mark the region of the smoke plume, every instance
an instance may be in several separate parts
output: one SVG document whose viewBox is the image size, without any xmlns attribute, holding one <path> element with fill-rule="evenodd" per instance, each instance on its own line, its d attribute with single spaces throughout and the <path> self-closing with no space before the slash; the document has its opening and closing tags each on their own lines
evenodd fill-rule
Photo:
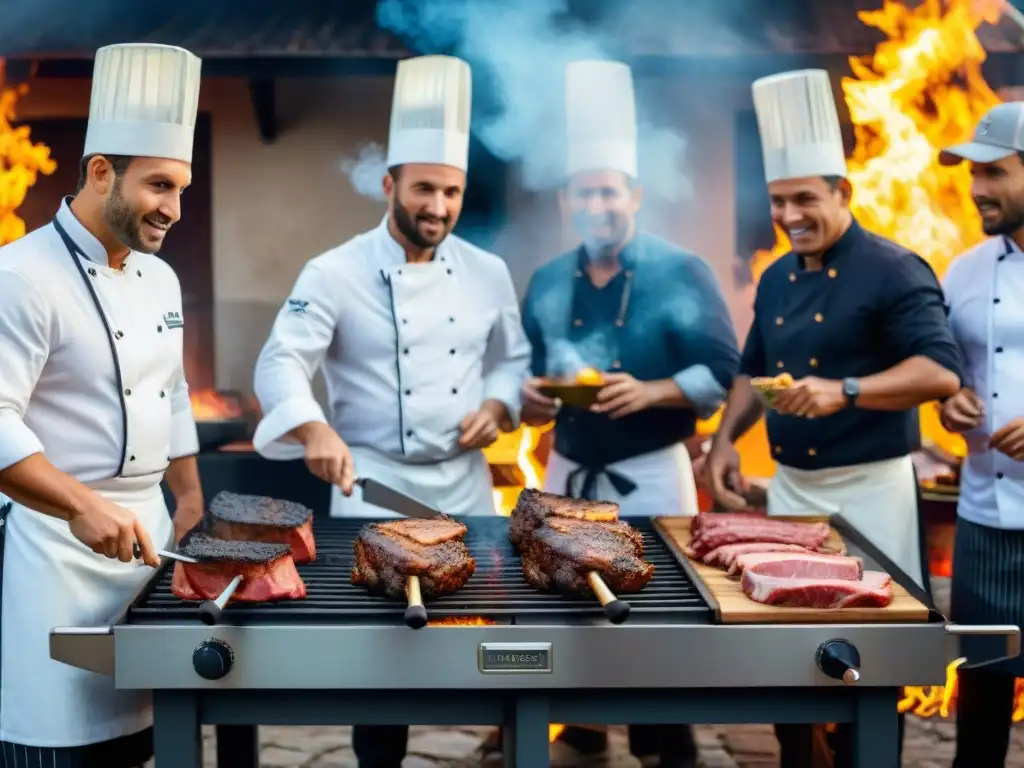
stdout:
<svg viewBox="0 0 1024 768">
<path fill-rule="evenodd" d="M 564 72 L 567 62 L 582 59 L 618 59 L 625 25 L 633 16 L 622 14 L 589 25 L 567 19 L 567 0 L 378 0 L 377 25 L 392 32 L 418 53 L 449 53 L 469 61 L 473 71 L 473 134 L 495 157 L 520 166 L 520 180 L 529 189 L 551 188 L 564 182 Z M 681 133 L 658 121 L 657 105 L 644 103 L 642 89 L 637 83 L 638 145 L 640 179 L 651 195 L 671 200 L 680 200 L 691 192 L 684 163 L 687 141 Z M 350 164 L 353 188 L 364 189 L 355 173 L 367 167 L 357 160 Z M 383 170 L 383 160 L 374 170 L 378 181 Z"/>
</svg>

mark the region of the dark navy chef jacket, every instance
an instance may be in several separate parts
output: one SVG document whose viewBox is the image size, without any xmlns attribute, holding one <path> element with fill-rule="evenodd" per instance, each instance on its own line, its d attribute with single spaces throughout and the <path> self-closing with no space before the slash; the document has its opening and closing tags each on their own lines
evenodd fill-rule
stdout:
<svg viewBox="0 0 1024 768">
<path fill-rule="evenodd" d="M 581 247 L 559 256 L 539 269 L 531 279 L 522 308 L 523 325 L 532 347 L 533 376 L 572 377 L 580 368 L 591 367 L 600 371 L 627 372 L 641 381 L 675 378 L 695 408 L 653 408 L 616 420 L 578 408 L 562 407 L 556 420 L 554 449 L 565 458 L 584 466 L 602 466 L 673 445 L 694 434 L 696 418 L 712 416 L 733 381 L 739 365 L 739 348 L 731 319 L 715 276 L 704 260 L 654 236 L 640 232 L 620 253 L 621 271 L 603 288 L 595 287 L 584 270 L 587 257 Z"/>
<path fill-rule="evenodd" d="M 741 373 L 748 376 L 773 376 L 787 371 L 796 379 L 811 376 L 834 380 L 878 374 L 913 356 L 925 356 L 960 376 L 961 368 L 958 351 L 948 324 L 942 289 L 931 267 L 917 255 L 888 240 L 866 231 L 856 221 L 824 255 L 822 271 L 806 271 L 802 258 L 790 251 L 769 267 L 760 280 L 755 301 L 755 317 L 743 351 Z M 920 447 L 918 411 L 871 411 L 852 407 L 818 420 L 767 412 L 766 422 L 773 458 L 784 465 L 802 470 L 848 466 L 904 456 Z"/>
</svg>

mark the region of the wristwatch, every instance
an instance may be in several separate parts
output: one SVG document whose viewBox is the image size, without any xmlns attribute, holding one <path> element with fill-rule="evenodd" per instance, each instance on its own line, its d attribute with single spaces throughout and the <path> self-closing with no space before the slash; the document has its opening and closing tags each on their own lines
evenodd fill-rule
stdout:
<svg viewBox="0 0 1024 768">
<path fill-rule="evenodd" d="M 854 407 L 861 391 L 859 380 L 853 377 L 843 378 L 842 385 L 842 391 L 846 399 L 846 407 Z"/>
</svg>

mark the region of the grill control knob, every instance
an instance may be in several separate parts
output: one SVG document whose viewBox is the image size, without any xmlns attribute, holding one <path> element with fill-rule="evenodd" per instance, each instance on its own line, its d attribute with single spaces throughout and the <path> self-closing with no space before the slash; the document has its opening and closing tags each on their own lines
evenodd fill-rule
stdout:
<svg viewBox="0 0 1024 768">
<path fill-rule="evenodd" d="M 835 639 L 826 642 L 819 646 L 816 653 L 816 663 L 823 673 L 834 679 L 840 680 L 849 685 L 856 683 L 860 678 L 859 668 L 861 661 L 857 648 L 851 643 L 845 640 Z"/>
<path fill-rule="evenodd" d="M 200 643 L 193 652 L 193 666 L 196 672 L 202 677 L 209 680 L 218 680 L 227 675 L 233 666 L 234 658 L 232 649 L 224 642 L 215 638 L 211 638 Z"/>
</svg>

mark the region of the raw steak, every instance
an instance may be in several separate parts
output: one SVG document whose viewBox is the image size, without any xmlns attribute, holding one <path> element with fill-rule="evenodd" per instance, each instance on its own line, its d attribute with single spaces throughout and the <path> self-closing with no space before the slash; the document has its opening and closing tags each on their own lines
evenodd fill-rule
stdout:
<svg viewBox="0 0 1024 768">
<path fill-rule="evenodd" d="M 419 578 L 422 598 L 427 599 L 454 592 L 461 588 L 475 572 L 475 562 L 463 540 L 468 528 L 464 524 L 448 516 L 441 516 L 433 519 L 404 519 L 368 524 L 361 530 L 354 543 L 355 563 L 350 573 L 351 583 L 365 585 L 372 593 L 381 593 L 393 599 L 403 599 L 406 595 L 407 577 L 414 575 Z"/>
<path fill-rule="evenodd" d="M 220 539 L 284 543 L 289 545 L 296 565 L 315 561 L 316 551 L 312 527 L 312 510 L 295 502 L 259 496 L 219 492 L 210 503 L 208 518 L 210 532 Z"/>
<path fill-rule="evenodd" d="M 716 548 L 703 557 L 703 562 L 708 565 L 729 569 L 738 556 L 751 553 L 772 552 L 795 552 L 810 553 L 814 551 L 796 544 L 784 544 L 768 542 L 743 542 L 745 543 L 725 545 Z"/>
<path fill-rule="evenodd" d="M 761 572 L 768 564 L 752 566 L 744 571 L 741 581 L 743 592 L 752 600 L 766 605 L 805 608 L 839 609 L 844 608 L 879 608 L 887 606 L 892 601 L 891 578 L 887 574 L 875 571 L 865 571 L 862 580 L 834 580 L 815 578 L 797 578 L 783 577 Z"/>
<path fill-rule="evenodd" d="M 607 521 L 618 521 L 618 505 L 612 502 L 580 500 L 565 496 L 525 488 L 520 494 L 510 517 L 509 538 L 515 547 L 522 548 L 524 539 L 546 519 L 551 516 L 584 520 Z"/>
<path fill-rule="evenodd" d="M 295 567 L 294 561 L 287 544 L 220 540 L 203 533 L 191 533 L 185 544 L 179 548 L 180 554 L 200 560 L 197 564 L 175 562 L 170 591 L 182 600 L 199 601 L 216 599 L 237 575 L 245 577 L 230 599 L 241 602 L 265 602 L 306 597 L 306 587 Z"/>
<path fill-rule="evenodd" d="M 808 553 L 804 554 L 785 552 L 739 554 L 728 571 L 730 578 L 739 579 L 745 570 L 758 565 L 758 573 L 775 576 L 823 579 L 860 580 L 863 575 L 863 562 L 860 558 L 854 557 Z"/>
<path fill-rule="evenodd" d="M 830 526 L 823 522 L 791 522 L 767 518 L 762 520 L 737 521 L 732 524 L 714 527 L 702 531 L 700 535 L 691 540 L 690 547 L 693 557 L 701 558 L 716 548 L 728 544 L 748 542 L 781 543 L 794 544 L 814 550 L 822 548 L 830 533 Z"/>
</svg>

